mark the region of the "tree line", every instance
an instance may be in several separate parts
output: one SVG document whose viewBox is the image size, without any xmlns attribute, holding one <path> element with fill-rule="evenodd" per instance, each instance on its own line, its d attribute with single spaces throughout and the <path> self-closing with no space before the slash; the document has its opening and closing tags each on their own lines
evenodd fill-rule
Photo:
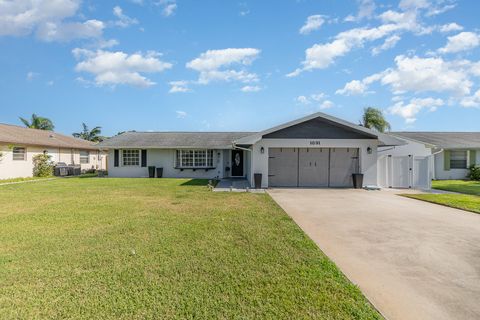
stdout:
<svg viewBox="0 0 480 320">
<path fill-rule="evenodd" d="M 20 117 L 19 118 L 22 123 L 28 128 L 43 130 L 53 131 L 55 127 L 52 121 L 48 118 L 39 116 L 33 113 L 30 120 Z M 72 133 L 72 137 L 79 138 L 89 141 L 95 142 L 99 142 L 104 141 L 105 137 L 101 135 L 101 127 L 97 126 L 91 129 L 84 123 L 82 123 L 82 130 L 79 132 Z"/>
</svg>

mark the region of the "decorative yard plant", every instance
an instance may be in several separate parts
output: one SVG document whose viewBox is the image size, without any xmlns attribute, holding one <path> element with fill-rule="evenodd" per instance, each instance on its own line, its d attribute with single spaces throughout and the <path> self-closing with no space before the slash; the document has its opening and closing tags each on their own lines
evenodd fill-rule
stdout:
<svg viewBox="0 0 480 320">
<path fill-rule="evenodd" d="M 33 157 L 33 162 L 34 166 L 33 171 L 33 175 L 36 177 L 45 177 L 52 176 L 53 174 L 53 166 L 50 160 L 50 156 L 46 154 L 40 154 Z"/>
<path fill-rule="evenodd" d="M 471 180 L 480 181 L 480 166 L 471 165 L 469 169 L 468 178 Z"/>
</svg>

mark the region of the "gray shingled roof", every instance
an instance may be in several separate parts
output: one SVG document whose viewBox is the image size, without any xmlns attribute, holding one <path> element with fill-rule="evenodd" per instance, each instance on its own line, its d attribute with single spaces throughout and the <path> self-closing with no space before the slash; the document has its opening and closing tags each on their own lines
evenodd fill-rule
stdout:
<svg viewBox="0 0 480 320">
<path fill-rule="evenodd" d="M 433 145 L 439 148 L 450 149 L 459 149 L 476 148 L 480 148 L 480 132 L 392 132 L 392 134 L 397 136 L 415 140 Z"/>
<path fill-rule="evenodd" d="M 0 143 L 4 143 L 16 145 L 30 145 L 68 148 L 98 150 L 98 147 L 92 142 L 80 139 L 50 131 L 27 128 L 14 125 L 4 124 L 0 124 Z"/>
<path fill-rule="evenodd" d="M 99 148 L 186 148 L 208 148 L 212 149 L 219 148 L 227 148 L 232 146 L 232 141 L 252 134 L 252 132 L 126 132 L 106 140 L 99 144 Z"/>
</svg>

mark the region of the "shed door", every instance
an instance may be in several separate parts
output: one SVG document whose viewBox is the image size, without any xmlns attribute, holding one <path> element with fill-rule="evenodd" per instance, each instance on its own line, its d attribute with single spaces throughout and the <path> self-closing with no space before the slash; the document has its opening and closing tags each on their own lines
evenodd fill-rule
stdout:
<svg viewBox="0 0 480 320">
<path fill-rule="evenodd" d="M 359 164 L 359 153 L 357 148 L 330 148 L 330 180 L 329 187 L 353 187 L 353 181 L 352 174 L 358 172 Z"/>
<path fill-rule="evenodd" d="M 391 169 L 392 177 L 392 188 L 410 188 L 410 156 L 399 156 L 397 157 L 392 157 L 392 171 Z"/>
<path fill-rule="evenodd" d="M 269 185 L 273 187 L 298 187 L 298 149 L 294 148 L 270 148 L 269 151 L 268 171 L 269 173 Z"/>
<path fill-rule="evenodd" d="M 299 151 L 299 170 L 298 168 L 299 176 L 299 187 L 328 187 L 329 153 L 329 148 L 301 148 Z"/>
<path fill-rule="evenodd" d="M 427 157 L 415 157 L 414 160 L 413 174 L 414 186 L 416 188 L 425 188 L 425 189 L 429 188 L 429 168 L 428 170 L 429 164 L 428 160 L 429 161 Z"/>
</svg>

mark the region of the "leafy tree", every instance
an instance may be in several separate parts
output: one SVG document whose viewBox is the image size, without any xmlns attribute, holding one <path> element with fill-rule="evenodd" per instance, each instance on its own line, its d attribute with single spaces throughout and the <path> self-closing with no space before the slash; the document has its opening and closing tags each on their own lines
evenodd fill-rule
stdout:
<svg viewBox="0 0 480 320">
<path fill-rule="evenodd" d="M 89 130 L 88 126 L 84 123 L 82 123 L 83 128 L 82 132 L 72 134 L 74 137 L 83 139 L 89 141 L 95 142 L 99 142 L 103 141 L 103 137 L 99 134 L 101 134 L 101 127 L 98 126 L 93 128 L 94 129 Z"/>
<path fill-rule="evenodd" d="M 43 130 L 53 131 L 54 127 L 53 123 L 50 119 L 43 117 L 37 116 L 36 114 L 32 114 L 31 119 L 30 121 L 24 118 L 20 117 L 19 118 L 24 125 L 28 128 L 38 129 Z"/>
<path fill-rule="evenodd" d="M 384 117 L 382 111 L 373 107 L 368 107 L 364 109 L 364 113 L 362 119 L 361 125 L 367 128 L 377 130 L 375 131 L 383 132 L 388 131 L 392 128 L 391 127 L 389 123 Z"/>
</svg>

